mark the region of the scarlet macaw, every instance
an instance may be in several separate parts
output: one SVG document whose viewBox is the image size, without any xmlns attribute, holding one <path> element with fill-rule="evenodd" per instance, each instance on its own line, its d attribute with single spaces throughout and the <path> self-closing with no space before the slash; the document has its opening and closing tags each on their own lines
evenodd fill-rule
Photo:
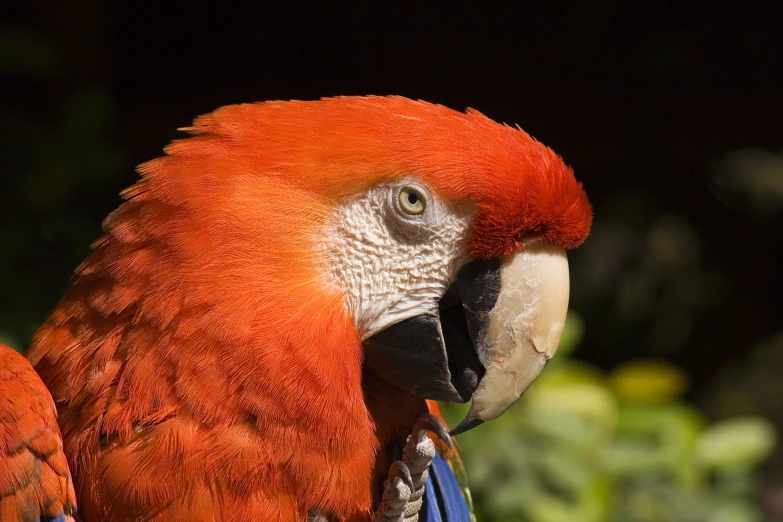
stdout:
<svg viewBox="0 0 783 522">
<path fill-rule="evenodd" d="M 578 246 L 589 232 L 592 212 L 582 187 L 559 157 L 521 130 L 497 124 L 475 111 L 460 112 L 399 97 L 344 97 L 311 102 L 274 102 L 228 106 L 194 120 L 190 137 L 167 146 L 167 155 L 140 166 L 141 180 L 122 193 L 126 202 L 105 220 L 105 234 L 76 272 L 73 284 L 36 335 L 28 355 L 57 402 L 64 442 L 76 485 L 80 514 L 85 521 L 168 520 L 328 521 L 411 520 L 457 520 L 468 512 L 455 503 L 453 468 L 433 453 L 434 444 L 444 450 L 450 439 L 424 399 L 473 403 L 466 418 L 453 434 L 499 416 L 519 397 L 554 353 L 562 330 L 568 298 L 568 272 L 564 249 Z M 435 443 L 425 435 L 429 430 L 444 439 Z"/>
</svg>

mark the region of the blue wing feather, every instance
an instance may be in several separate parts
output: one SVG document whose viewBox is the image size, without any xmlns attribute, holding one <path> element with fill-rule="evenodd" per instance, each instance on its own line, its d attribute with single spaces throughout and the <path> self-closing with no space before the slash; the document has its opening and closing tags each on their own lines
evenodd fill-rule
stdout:
<svg viewBox="0 0 783 522">
<path fill-rule="evenodd" d="M 425 487 L 425 495 L 420 514 L 423 522 L 471 522 L 471 517 L 462 491 L 450 466 L 440 455 L 436 454 L 429 471 L 429 478 Z"/>
</svg>

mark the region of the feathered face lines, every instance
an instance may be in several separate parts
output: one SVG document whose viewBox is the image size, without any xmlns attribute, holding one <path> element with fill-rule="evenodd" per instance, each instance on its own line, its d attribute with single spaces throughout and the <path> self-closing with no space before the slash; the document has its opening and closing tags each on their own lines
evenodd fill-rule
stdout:
<svg viewBox="0 0 783 522">
<path fill-rule="evenodd" d="M 468 261 L 466 246 L 469 228 L 474 216 L 473 207 L 468 203 L 458 204 L 443 202 L 426 186 L 414 178 L 408 177 L 396 182 L 385 183 L 347 200 L 337 207 L 333 220 L 324 229 L 324 250 L 329 257 L 330 273 L 344 296 L 346 306 L 362 341 L 393 323 L 421 313 L 436 313 L 438 301 L 453 281 L 458 269 Z"/>
</svg>

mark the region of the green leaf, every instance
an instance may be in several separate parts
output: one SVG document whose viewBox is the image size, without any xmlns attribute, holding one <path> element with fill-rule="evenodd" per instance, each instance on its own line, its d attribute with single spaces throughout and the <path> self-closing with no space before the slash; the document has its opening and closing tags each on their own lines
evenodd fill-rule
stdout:
<svg viewBox="0 0 783 522">
<path fill-rule="evenodd" d="M 603 383 L 601 373 L 589 366 L 569 361 L 567 365 L 544 370 L 525 395 L 529 406 L 538 409 L 551 409 L 580 418 L 587 419 L 609 426 L 613 426 L 616 419 L 616 404 L 610 392 Z"/>
<path fill-rule="evenodd" d="M 712 512 L 707 522 L 760 522 L 762 519 L 761 512 L 748 502 L 734 501 L 718 502 Z"/>
<path fill-rule="evenodd" d="M 646 360 L 636 360 L 617 367 L 610 376 L 611 385 L 620 400 L 626 402 L 664 402 L 681 397 L 687 386 L 687 377 L 684 372 L 677 367 L 667 362 Z"/>
<path fill-rule="evenodd" d="M 528 508 L 530 520 L 533 522 L 572 522 L 576 520 L 581 520 L 576 515 L 573 508 L 559 498 L 552 496 L 540 496 Z"/>
<path fill-rule="evenodd" d="M 771 454 L 776 442 L 776 432 L 770 423 L 763 419 L 755 417 L 745 417 L 726 420 L 714 425 L 704 432 L 697 444 L 697 455 L 701 462 L 708 468 L 720 471 L 741 468 L 745 469 L 754 467 Z"/>
</svg>

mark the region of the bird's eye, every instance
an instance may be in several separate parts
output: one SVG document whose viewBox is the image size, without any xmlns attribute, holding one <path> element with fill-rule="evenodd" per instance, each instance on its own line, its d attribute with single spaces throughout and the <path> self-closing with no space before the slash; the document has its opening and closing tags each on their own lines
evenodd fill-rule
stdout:
<svg viewBox="0 0 783 522">
<path fill-rule="evenodd" d="M 418 190 L 412 187 L 404 187 L 399 194 L 399 201 L 400 207 L 406 214 L 413 215 L 419 215 L 423 213 L 426 207 L 426 201 L 422 193 Z"/>
</svg>

